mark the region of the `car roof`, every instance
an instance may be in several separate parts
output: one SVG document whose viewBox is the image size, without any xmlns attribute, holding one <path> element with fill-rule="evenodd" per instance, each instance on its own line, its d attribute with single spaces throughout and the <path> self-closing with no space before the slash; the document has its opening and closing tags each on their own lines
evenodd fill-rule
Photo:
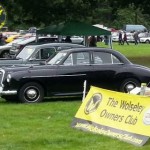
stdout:
<svg viewBox="0 0 150 150">
<path fill-rule="evenodd" d="M 78 48 L 74 49 L 74 48 L 63 50 L 63 52 L 72 52 L 85 51 L 98 51 L 109 52 L 110 53 L 111 52 L 116 54 L 123 55 L 121 53 L 113 49 L 108 48 L 94 47 L 81 47 L 83 48 Z"/>
<path fill-rule="evenodd" d="M 33 45 L 29 45 L 25 47 L 36 48 L 36 47 L 41 48 L 51 46 L 57 46 L 60 47 L 58 46 L 62 47 L 60 46 L 73 47 L 85 47 L 84 45 L 69 43 L 47 43 L 47 44 Z"/>
<path fill-rule="evenodd" d="M 26 44 L 30 42 L 33 42 L 37 39 L 35 38 L 37 37 L 34 36 L 30 37 L 26 39 L 19 42 L 16 43 L 18 44 Z M 51 37 L 38 37 L 38 39 L 41 39 L 46 38 L 44 39 L 49 38 Z"/>
<path fill-rule="evenodd" d="M 112 51 L 116 51 L 115 50 L 108 48 L 94 47 L 83 47 L 74 49 L 73 48 L 65 50 L 63 50 L 67 52 L 70 51 L 70 52 L 77 51 L 95 51 L 95 50 L 99 51 L 103 51 L 107 52 L 108 50 L 108 52 Z"/>
<path fill-rule="evenodd" d="M 115 55 L 122 59 L 124 61 L 122 62 L 130 63 L 131 64 L 130 60 L 127 59 L 124 55 L 117 51 L 113 49 L 108 48 L 94 47 L 85 47 L 81 48 L 77 48 L 73 49 L 75 48 L 67 49 L 60 52 L 64 52 L 70 53 L 75 52 L 80 52 L 80 51 L 84 52 L 85 50 L 85 52 L 90 51 L 96 51 L 105 52 L 108 53 L 106 52 L 110 53 L 110 52 Z"/>
</svg>

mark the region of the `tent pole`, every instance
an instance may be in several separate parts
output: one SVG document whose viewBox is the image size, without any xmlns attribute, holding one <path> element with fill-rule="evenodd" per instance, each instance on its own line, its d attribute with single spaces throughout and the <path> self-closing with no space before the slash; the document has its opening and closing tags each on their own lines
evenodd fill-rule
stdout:
<svg viewBox="0 0 150 150">
<path fill-rule="evenodd" d="M 36 32 L 36 44 L 38 41 L 38 34 Z"/>
<path fill-rule="evenodd" d="M 84 46 L 85 46 L 89 47 L 88 36 L 84 36 Z"/>
<path fill-rule="evenodd" d="M 109 35 L 109 46 L 112 50 L 113 49 L 112 42 L 112 37 L 113 36 Z"/>
<path fill-rule="evenodd" d="M 62 42 L 62 35 L 58 35 L 58 42 Z"/>
</svg>

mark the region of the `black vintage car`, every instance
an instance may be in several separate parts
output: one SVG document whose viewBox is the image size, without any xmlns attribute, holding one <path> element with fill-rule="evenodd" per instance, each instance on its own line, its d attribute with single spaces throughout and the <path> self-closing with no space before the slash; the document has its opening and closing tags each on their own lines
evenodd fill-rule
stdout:
<svg viewBox="0 0 150 150">
<path fill-rule="evenodd" d="M 123 92 L 127 92 L 137 86 L 140 86 L 142 82 L 149 84 L 150 80 L 150 69 L 146 67 L 134 64 L 133 64 L 124 56 L 115 50 L 102 48 L 86 48 L 82 48 L 70 49 L 61 51 L 46 64 L 44 65 L 37 65 L 29 67 L 16 67 L 4 68 L 0 70 L 0 81 L 1 85 L 0 90 L 1 96 L 6 99 L 9 100 L 13 99 L 22 102 L 30 103 L 41 102 L 44 97 L 64 95 L 82 95 L 83 89 L 83 84 L 86 79 L 87 83 L 87 92 L 91 85 L 99 87 Z"/>
<path fill-rule="evenodd" d="M 1 58 L 0 61 L 0 67 L 4 66 L 21 65 L 19 64 L 26 65 L 33 65 L 38 64 L 42 61 L 44 61 L 53 55 L 57 52 L 64 49 L 77 48 L 81 47 L 85 47 L 85 46 L 77 44 L 67 43 L 48 43 L 50 44 L 33 45 L 29 45 L 23 48 L 23 50 L 19 52 L 17 56 L 13 58 Z"/>
</svg>

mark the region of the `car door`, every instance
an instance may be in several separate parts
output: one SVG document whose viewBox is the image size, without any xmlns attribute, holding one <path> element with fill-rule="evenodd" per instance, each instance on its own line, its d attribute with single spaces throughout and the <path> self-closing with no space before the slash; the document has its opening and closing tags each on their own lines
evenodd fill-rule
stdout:
<svg viewBox="0 0 150 150">
<path fill-rule="evenodd" d="M 64 62 L 63 61 L 61 65 L 59 65 L 57 70 L 56 75 L 53 79 L 54 84 L 55 83 L 51 89 L 50 90 L 54 93 L 63 94 L 61 93 L 68 95 L 68 93 L 73 94 L 82 94 L 83 90 L 83 86 L 85 79 L 86 81 L 89 77 L 93 76 L 93 67 L 90 63 L 90 53 L 88 52 L 74 52 L 76 53 L 71 53 Z"/>
<path fill-rule="evenodd" d="M 123 64 L 119 58 L 118 58 L 110 52 L 110 53 L 103 52 L 99 52 L 95 51 L 94 53 L 93 51 L 93 61 L 94 73 L 94 77 L 90 84 L 101 88 L 112 89 L 114 89 L 116 84 L 117 84 L 115 79 L 117 72 L 121 69 Z"/>
<path fill-rule="evenodd" d="M 27 63 L 38 64 L 42 61 L 45 61 L 46 60 L 56 53 L 56 48 L 54 47 L 46 47 L 44 48 L 39 48 L 37 52 L 33 54 L 29 60 L 29 62 Z"/>
</svg>

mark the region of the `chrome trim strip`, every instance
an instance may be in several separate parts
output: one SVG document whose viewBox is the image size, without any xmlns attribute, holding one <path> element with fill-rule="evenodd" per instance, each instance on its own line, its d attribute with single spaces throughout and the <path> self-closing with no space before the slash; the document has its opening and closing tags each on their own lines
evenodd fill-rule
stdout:
<svg viewBox="0 0 150 150">
<path fill-rule="evenodd" d="M 2 78 L 0 84 L 0 85 L 4 86 L 3 85 L 2 83 L 4 78 L 5 72 L 3 69 L 0 69 L 0 72 L 4 73 L 2 74 Z"/>
<path fill-rule="evenodd" d="M 1 91 L 0 95 L 16 95 L 17 93 L 17 91 L 15 90 L 11 90 L 13 91 L 7 90 L 9 91 Z"/>
<path fill-rule="evenodd" d="M 79 74 L 75 75 L 58 75 L 46 76 L 32 76 L 22 77 L 25 78 L 29 78 L 42 77 L 61 77 L 65 76 L 63 77 L 67 76 L 65 77 L 72 76 L 86 76 L 86 74 Z"/>
</svg>

